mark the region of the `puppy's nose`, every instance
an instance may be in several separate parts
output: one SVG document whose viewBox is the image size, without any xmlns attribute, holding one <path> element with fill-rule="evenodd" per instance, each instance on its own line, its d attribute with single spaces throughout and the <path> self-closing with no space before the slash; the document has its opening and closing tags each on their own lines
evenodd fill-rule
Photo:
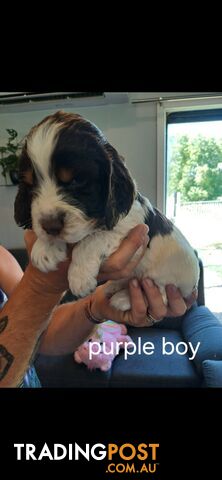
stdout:
<svg viewBox="0 0 222 480">
<path fill-rule="evenodd" d="M 64 220 L 65 214 L 61 212 L 55 216 L 52 217 L 52 216 L 43 217 L 40 222 L 42 227 L 46 232 L 48 234 L 55 236 L 59 234 L 62 230 L 64 226 Z"/>
</svg>

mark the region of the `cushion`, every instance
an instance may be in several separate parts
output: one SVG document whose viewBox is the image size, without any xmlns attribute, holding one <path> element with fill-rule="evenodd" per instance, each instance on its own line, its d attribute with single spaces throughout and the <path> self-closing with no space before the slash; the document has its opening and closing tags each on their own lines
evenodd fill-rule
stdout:
<svg viewBox="0 0 222 480">
<path fill-rule="evenodd" d="M 193 361 L 199 373 L 202 374 L 202 364 L 204 360 L 222 360 L 222 323 L 206 306 L 195 306 L 189 310 L 183 318 L 182 327 L 182 333 L 186 342 L 191 342 L 195 348 L 199 341 L 200 345 L 196 355 Z"/>
<path fill-rule="evenodd" d="M 53 356 L 48 355 L 38 354 L 35 361 L 35 367 L 42 386 L 46 388 L 88 388 L 93 387 L 103 388 L 108 386 L 111 373 L 111 370 L 104 372 L 97 370 L 90 371 L 84 364 L 79 364 L 74 361 L 73 354 Z"/>
<path fill-rule="evenodd" d="M 85 365 L 76 363 L 73 358 L 73 355 L 59 356 L 48 356 L 40 354 L 36 357 L 35 365 L 39 378 L 43 387 L 99 388 L 103 388 L 107 387 L 114 388 L 128 388 L 140 387 L 144 388 L 167 387 L 200 387 L 202 382 L 187 355 L 179 355 L 175 352 L 170 355 L 162 355 L 162 343 L 163 337 L 175 345 L 183 340 L 179 332 L 171 330 L 159 330 L 155 328 L 141 328 L 129 327 L 128 332 L 137 346 L 140 337 L 142 346 L 147 342 L 152 342 L 155 348 L 154 354 L 150 355 L 146 354 L 138 348 L 134 355 L 129 355 L 126 360 L 122 351 L 114 360 L 111 368 L 108 372 L 103 372 L 99 370 L 89 371 Z"/>
<path fill-rule="evenodd" d="M 222 388 L 222 361 L 218 360 L 205 360 L 203 363 L 203 371 L 205 382 L 207 387 Z"/>
<path fill-rule="evenodd" d="M 178 355 L 175 350 L 169 355 L 163 355 L 163 338 L 167 342 L 171 342 L 174 346 L 183 340 L 179 331 L 159 329 L 155 328 L 141 328 L 129 327 L 128 333 L 137 346 L 138 342 L 140 336 L 142 346 L 147 342 L 152 342 L 155 348 L 152 355 L 145 354 L 142 347 L 140 352 L 138 347 L 136 352 L 124 359 L 124 354 L 120 353 L 113 362 L 112 375 L 109 383 L 109 387 L 140 388 L 165 388 L 174 387 L 184 388 L 201 387 L 201 380 L 196 371 L 192 362 L 188 360 L 188 355 Z"/>
</svg>

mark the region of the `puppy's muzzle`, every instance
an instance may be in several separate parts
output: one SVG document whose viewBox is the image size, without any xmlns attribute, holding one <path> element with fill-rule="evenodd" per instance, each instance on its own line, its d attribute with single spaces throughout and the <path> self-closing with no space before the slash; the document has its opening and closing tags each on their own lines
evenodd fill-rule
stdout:
<svg viewBox="0 0 222 480">
<path fill-rule="evenodd" d="M 61 212 L 54 216 L 51 216 L 53 215 L 43 217 L 40 221 L 41 226 L 46 233 L 53 236 L 56 236 L 60 234 L 64 226 L 65 213 Z"/>
</svg>

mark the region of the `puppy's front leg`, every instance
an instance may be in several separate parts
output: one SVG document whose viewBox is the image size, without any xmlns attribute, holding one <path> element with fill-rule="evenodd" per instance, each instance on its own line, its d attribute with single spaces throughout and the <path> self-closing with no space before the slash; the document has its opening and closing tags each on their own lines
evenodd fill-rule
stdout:
<svg viewBox="0 0 222 480">
<path fill-rule="evenodd" d="M 53 271 L 57 269 L 58 263 L 64 261 L 66 258 L 66 243 L 56 240 L 50 242 L 46 240 L 47 241 L 38 238 L 33 246 L 31 254 L 31 260 L 34 266 L 36 266 L 40 271 L 45 272 Z"/>
<path fill-rule="evenodd" d="M 102 259 L 101 251 L 99 254 L 99 249 L 95 249 L 95 242 L 91 241 L 87 238 L 86 240 L 83 240 L 73 248 L 72 257 L 72 261 L 69 268 L 68 273 L 68 277 L 69 285 L 70 289 L 74 295 L 78 296 L 83 297 L 94 291 L 97 285 L 97 278 L 101 263 Z"/>
</svg>

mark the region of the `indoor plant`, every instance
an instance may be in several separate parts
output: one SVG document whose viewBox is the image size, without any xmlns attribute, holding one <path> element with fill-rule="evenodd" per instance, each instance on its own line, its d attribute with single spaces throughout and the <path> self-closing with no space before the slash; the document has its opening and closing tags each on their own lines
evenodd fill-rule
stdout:
<svg viewBox="0 0 222 480">
<path fill-rule="evenodd" d="M 18 135 L 17 131 L 13 129 L 6 129 L 9 137 L 6 146 L 0 146 L 0 165 L 1 173 L 5 180 L 5 184 L 8 185 L 9 178 L 14 185 L 18 184 L 18 161 L 21 148 L 21 143 L 16 140 Z"/>
</svg>

